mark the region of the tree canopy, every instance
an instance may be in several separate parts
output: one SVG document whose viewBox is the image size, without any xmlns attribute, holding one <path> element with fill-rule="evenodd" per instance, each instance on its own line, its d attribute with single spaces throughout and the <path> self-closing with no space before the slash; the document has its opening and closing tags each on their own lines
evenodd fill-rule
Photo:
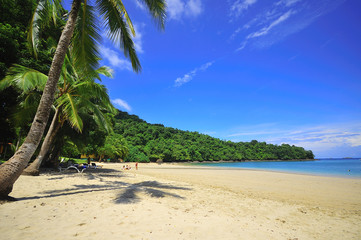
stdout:
<svg viewBox="0 0 361 240">
<path fill-rule="evenodd" d="M 269 144 L 255 140 L 248 142 L 234 142 L 222 140 L 203 134 L 196 132 L 185 131 L 169 127 L 165 127 L 161 124 L 150 124 L 134 115 L 130 115 L 125 112 L 120 111 L 116 116 L 114 131 L 124 137 L 130 146 L 130 156 L 133 152 L 139 155 L 143 154 L 151 161 L 156 161 L 158 158 L 168 162 L 171 161 L 227 161 L 233 160 L 237 161 L 246 160 L 282 160 L 305 159 L 314 159 L 313 151 L 307 151 L 303 148 L 286 144 L 279 145 Z M 131 155 L 128 160 L 137 161 Z"/>
</svg>

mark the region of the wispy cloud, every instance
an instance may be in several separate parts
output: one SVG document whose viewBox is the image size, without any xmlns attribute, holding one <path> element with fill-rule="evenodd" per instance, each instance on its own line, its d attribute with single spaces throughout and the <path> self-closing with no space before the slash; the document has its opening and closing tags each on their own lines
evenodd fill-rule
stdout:
<svg viewBox="0 0 361 240">
<path fill-rule="evenodd" d="M 286 143 L 292 145 L 300 146 L 313 151 L 316 156 L 321 157 L 332 157 L 331 152 L 343 154 L 335 157 L 355 156 L 353 157 L 361 156 L 361 123 L 342 123 L 338 124 L 331 124 L 320 126 L 296 127 L 284 127 L 279 124 L 263 124 L 241 128 L 234 132 L 227 135 L 226 137 L 234 141 L 249 141 L 255 139 L 261 141 L 266 141 L 267 143 L 280 144 Z"/>
<path fill-rule="evenodd" d="M 218 132 L 214 131 L 205 131 L 200 133 L 207 135 L 211 135 L 211 136 L 216 134 Z"/>
<path fill-rule="evenodd" d="M 289 10 L 278 18 L 271 22 L 266 26 L 258 30 L 247 35 L 247 36 L 244 41 L 241 42 L 240 47 L 235 50 L 238 51 L 239 51 L 245 48 L 250 39 L 261 37 L 267 35 L 270 31 L 272 29 L 283 22 L 287 20 L 291 15 L 295 13 L 295 11 Z M 231 38 L 234 38 L 236 34 L 240 31 L 240 28 L 238 28 L 231 36 Z"/>
<path fill-rule="evenodd" d="M 210 61 L 212 62 L 208 62 L 186 74 L 182 77 L 178 77 L 175 81 L 174 85 L 175 87 L 179 87 L 186 83 L 190 81 L 195 77 L 197 73 L 201 71 L 201 72 L 204 71 L 211 66 L 214 62 L 215 61 Z"/>
<path fill-rule="evenodd" d="M 233 2 L 230 8 L 230 15 L 232 18 L 236 17 L 236 18 L 240 16 L 241 15 L 243 11 L 247 10 L 249 7 L 257 2 L 257 0 L 235 0 L 237 1 Z"/>
<path fill-rule="evenodd" d="M 289 62 L 295 60 L 298 56 L 299 55 L 295 55 L 291 57 L 288 59 Z"/>
<path fill-rule="evenodd" d="M 229 39 L 232 41 L 236 40 L 240 41 L 240 45 L 235 51 L 239 51 L 248 46 L 259 48 L 268 47 L 284 39 L 290 35 L 298 32 L 307 27 L 318 18 L 332 10 L 344 2 L 346 0 L 324 0 L 320 1 L 306 0 L 280 0 L 276 2 L 269 1 L 259 9 L 259 13 L 255 15 L 252 19 L 248 19 L 240 14 L 238 20 L 241 25 L 235 26 L 235 30 L 231 34 Z M 242 1 L 238 0 L 234 2 L 234 6 L 240 6 L 237 8 L 235 7 L 231 9 L 230 13 L 234 15 L 235 11 L 240 13 L 247 10 L 250 5 L 246 5 L 248 1 Z M 241 9 L 238 11 L 234 10 L 236 9 Z"/>
<path fill-rule="evenodd" d="M 281 0 L 274 5 L 283 5 L 287 6 L 287 7 L 292 5 L 296 3 L 302 1 L 300 0 Z"/>
<path fill-rule="evenodd" d="M 144 4 L 142 4 L 144 3 L 139 0 L 136 0 L 135 2 L 136 6 L 143 10 L 146 10 L 146 8 Z"/>
<path fill-rule="evenodd" d="M 203 6 L 201 0 L 190 0 L 186 1 L 180 0 L 168 0 L 167 3 L 167 9 L 169 17 L 169 19 L 177 20 L 181 20 L 184 16 L 191 17 L 196 17 L 202 13 L 203 11 Z"/>
<path fill-rule="evenodd" d="M 134 46 L 137 53 L 144 53 L 143 47 L 142 44 L 143 43 L 142 38 L 142 34 L 141 29 L 146 25 L 144 24 L 134 24 L 135 36 L 136 37 L 133 37 Z"/>
<path fill-rule="evenodd" d="M 111 100 L 112 103 L 117 106 L 130 112 L 132 109 L 130 105 L 125 101 L 121 99 L 117 98 L 119 99 L 115 99 Z"/>
<path fill-rule="evenodd" d="M 196 16 L 200 15 L 203 11 L 203 8 L 201 0 L 189 0 L 186 4 L 186 10 L 187 8 L 186 14 L 190 15 L 191 16 Z"/>
<path fill-rule="evenodd" d="M 109 62 L 109 64 L 115 68 L 122 70 L 127 70 L 132 71 L 132 67 L 130 62 L 128 60 L 120 58 L 118 52 L 109 48 L 102 46 L 101 45 L 99 49 L 100 51 L 101 57 L 105 60 Z"/>
<path fill-rule="evenodd" d="M 264 27 L 261 29 L 255 32 L 249 34 L 246 38 L 247 40 L 249 39 L 258 37 L 263 36 L 269 33 L 270 30 L 281 23 L 288 19 L 288 18 L 295 12 L 291 10 L 289 11 L 288 11 L 282 15 L 277 19 L 269 24 L 268 26 Z"/>
<path fill-rule="evenodd" d="M 171 19 L 180 19 L 184 11 L 184 2 L 181 0 L 168 0 L 167 3 L 167 8 L 170 20 Z"/>
</svg>

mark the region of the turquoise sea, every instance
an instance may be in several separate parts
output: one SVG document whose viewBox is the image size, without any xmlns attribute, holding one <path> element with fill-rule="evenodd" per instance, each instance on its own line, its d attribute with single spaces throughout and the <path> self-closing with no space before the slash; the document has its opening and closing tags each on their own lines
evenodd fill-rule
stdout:
<svg viewBox="0 0 361 240">
<path fill-rule="evenodd" d="M 296 173 L 316 175 L 331 176 L 346 177 L 361 178 L 361 158 L 345 159 L 339 159 L 333 158 L 331 159 L 321 159 L 313 161 L 254 161 L 246 162 L 212 163 L 202 163 L 199 165 L 206 166 L 222 167 L 231 168 L 254 169 Z"/>
</svg>

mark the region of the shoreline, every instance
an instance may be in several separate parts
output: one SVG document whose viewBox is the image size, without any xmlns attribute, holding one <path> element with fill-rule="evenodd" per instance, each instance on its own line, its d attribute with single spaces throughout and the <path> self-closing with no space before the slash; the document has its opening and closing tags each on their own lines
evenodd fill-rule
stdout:
<svg viewBox="0 0 361 240">
<path fill-rule="evenodd" d="M 358 205 L 357 210 L 361 210 L 361 182 L 361 178 L 351 178 L 331 176 L 325 176 L 277 171 L 272 171 L 260 169 L 249 169 L 216 167 L 207 167 L 199 166 L 190 168 L 181 166 L 183 164 L 165 164 L 161 166 L 150 163 L 148 166 L 142 163 L 141 168 L 150 169 L 139 173 L 146 174 L 150 176 L 162 177 L 168 180 L 180 180 L 194 184 L 201 184 L 202 180 L 200 176 L 212 178 L 223 181 L 207 180 L 205 186 L 220 186 L 224 189 L 230 189 L 233 191 L 241 191 L 246 189 L 251 195 L 258 196 L 262 198 L 271 198 L 275 200 L 287 201 L 288 200 L 292 203 L 297 203 L 308 204 L 311 200 L 315 203 L 321 200 L 328 207 L 333 204 L 326 204 L 333 201 L 341 202 L 349 197 L 351 198 L 350 193 L 357 193 L 358 199 L 353 195 L 353 203 Z M 292 196 L 297 196 L 297 199 L 287 199 Z M 275 193 L 283 192 L 283 195 L 270 194 Z M 308 193 L 308 198 L 301 195 Z M 338 192 L 339 195 L 342 192 L 341 196 L 334 195 Z M 158 171 L 148 171 L 156 169 Z M 237 182 L 237 184 L 232 183 Z"/>
<path fill-rule="evenodd" d="M 168 164 L 173 166 L 178 165 L 182 165 L 187 167 L 184 168 L 189 169 L 206 169 L 223 170 L 227 169 L 228 170 L 238 170 L 243 171 L 241 170 L 250 171 L 259 171 L 268 172 L 283 173 L 288 174 L 303 175 L 307 176 L 326 177 L 332 178 L 351 179 L 361 179 L 361 175 L 359 176 L 354 176 L 337 174 L 311 173 L 301 172 L 291 171 L 283 170 L 285 171 L 279 170 L 267 169 L 257 168 L 235 167 L 229 167 L 209 166 L 202 166 L 201 163 L 198 166 L 197 163 L 181 163 L 173 162 L 175 163 L 169 162 L 165 163 L 159 164 L 156 165 Z M 143 164 L 157 164 L 155 163 L 140 163 Z"/>
<path fill-rule="evenodd" d="M 182 164 L 164 163 L 160 165 L 153 163 L 145 164 L 140 162 L 138 171 L 134 169 L 134 163 L 130 163 L 133 169 L 125 171 L 121 171 L 122 163 L 103 164 L 103 168 L 95 169 L 82 173 L 42 173 L 39 177 L 21 176 L 15 184 L 12 195 L 19 200 L 0 205 L 0 218 L 3 219 L 0 229 L 3 238 L 8 240 L 29 239 L 91 239 L 240 239 L 359 239 L 361 235 L 359 225 L 361 221 L 361 180 L 248 170 L 211 169 L 198 167 L 188 168 Z"/>
</svg>

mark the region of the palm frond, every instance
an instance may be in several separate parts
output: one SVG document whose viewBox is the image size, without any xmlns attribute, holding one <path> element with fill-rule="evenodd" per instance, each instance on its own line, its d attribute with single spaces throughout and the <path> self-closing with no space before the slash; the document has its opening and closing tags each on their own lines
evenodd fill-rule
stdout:
<svg viewBox="0 0 361 240">
<path fill-rule="evenodd" d="M 25 93 L 36 89 L 41 91 L 44 89 L 46 82 L 48 78 L 46 75 L 38 71 L 19 65 L 15 64 L 14 66 L 9 69 L 5 78 L 1 81 L 0 82 L 0 90 L 1 90 L 7 87 L 12 86 L 21 91 L 21 92 L 25 92 Z"/>
<path fill-rule="evenodd" d="M 113 132 L 112 124 L 111 123 L 107 116 L 97 108 L 93 108 L 93 114 L 94 112 L 93 118 L 97 124 L 97 125 L 102 127 L 109 133 Z"/>
<path fill-rule="evenodd" d="M 29 28 L 28 33 L 28 41 L 34 54 L 37 58 L 38 46 L 40 42 L 40 38 L 41 28 L 48 25 L 52 22 L 56 25 L 58 20 L 61 16 L 58 15 L 61 13 L 60 9 L 62 8 L 61 4 L 61 0 L 38 0 L 36 7 L 31 19 Z"/>
<path fill-rule="evenodd" d="M 123 18 L 124 12 L 122 12 L 121 1 L 119 0 L 97 0 L 97 6 L 99 10 L 101 15 L 104 19 L 108 28 L 108 37 L 115 43 L 120 43 L 120 48 L 124 50 L 124 55 L 129 58 L 132 64 L 132 67 L 135 72 L 141 72 L 141 67 L 140 62 L 137 56 L 132 38 L 130 32 L 134 31 L 131 26 L 127 25 Z"/>
<path fill-rule="evenodd" d="M 167 5 L 165 0 L 142 0 L 143 3 L 147 6 L 150 13 L 160 29 L 164 29 L 165 22 L 166 16 L 166 9 Z"/>
<path fill-rule="evenodd" d="M 106 113 L 114 113 L 116 110 L 112 104 L 109 98 L 106 87 L 100 84 L 93 81 L 88 80 L 88 81 L 79 82 L 78 84 L 74 85 L 73 94 L 80 95 L 78 103 L 77 101 L 79 112 L 83 112 L 91 115 L 97 124 L 99 126 L 103 128 L 108 132 L 112 132 L 112 125 L 109 119 L 107 118 Z"/>
<path fill-rule="evenodd" d="M 76 68 L 72 54 L 68 51 L 66 55 L 65 56 L 64 63 L 62 66 L 61 77 L 58 84 L 62 85 L 67 84 L 71 84 L 77 80 L 75 79 L 79 79 L 79 77 L 78 72 L 82 72 Z"/>
<path fill-rule="evenodd" d="M 82 119 L 79 117 L 77 104 L 75 99 L 74 98 L 71 93 L 65 93 L 56 100 L 56 104 L 59 106 L 57 107 L 61 106 L 62 112 L 62 113 L 69 122 L 72 128 L 76 128 L 80 133 L 82 131 L 83 125 Z"/>
<path fill-rule="evenodd" d="M 120 12 L 124 15 L 122 16 L 126 19 L 127 25 L 128 25 L 131 32 L 134 38 L 135 36 L 135 30 L 131 20 L 122 2 L 122 0 L 116 0 L 116 2 L 119 7 Z"/>
<path fill-rule="evenodd" d="M 43 11 L 46 0 L 40 0 L 37 5 L 34 12 L 31 20 L 30 25 L 28 32 L 28 40 L 31 44 L 32 49 L 35 56 L 37 56 L 37 48 L 39 43 L 40 27 L 40 20 L 41 22 L 40 13 Z"/>
<path fill-rule="evenodd" d="M 72 45 L 72 52 L 76 68 L 80 71 L 85 75 L 93 72 L 93 70 L 97 68 L 99 63 L 98 58 L 99 54 L 97 46 L 100 41 L 101 37 L 98 32 L 100 32 L 99 25 L 96 20 L 96 16 L 95 12 L 94 7 L 87 4 L 83 3 L 80 9 L 73 38 Z"/>
<path fill-rule="evenodd" d="M 104 85 L 90 81 L 86 81 L 88 82 L 83 82 L 77 85 L 76 90 L 78 94 L 82 96 L 82 99 L 91 99 L 100 107 L 107 111 L 113 111 L 112 107 L 113 108 L 114 108 L 110 101 L 107 89 Z M 84 96 L 89 96 L 87 97 Z"/>
<path fill-rule="evenodd" d="M 113 69 L 110 69 L 112 68 L 105 66 L 101 66 L 103 67 L 98 68 L 96 71 L 98 75 L 98 76 L 95 77 L 100 81 L 101 81 L 101 79 L 99 75 L 99 74 L 104 75 L 104 76 L 109 78 L 113 78 Z"/>
<path fill-rule="evenodd" d="M 19 95 L 19 98 L 23 98 L 22 99 L 18 107 L 15 111 L 11 116 L 16 126 L 23 126 L 28 123 L 32 120 L 36 112 L 38 105 L 40 101 L 41 95 L 39 92 L 29 92 L 31 93 Z"/>
</svg>

